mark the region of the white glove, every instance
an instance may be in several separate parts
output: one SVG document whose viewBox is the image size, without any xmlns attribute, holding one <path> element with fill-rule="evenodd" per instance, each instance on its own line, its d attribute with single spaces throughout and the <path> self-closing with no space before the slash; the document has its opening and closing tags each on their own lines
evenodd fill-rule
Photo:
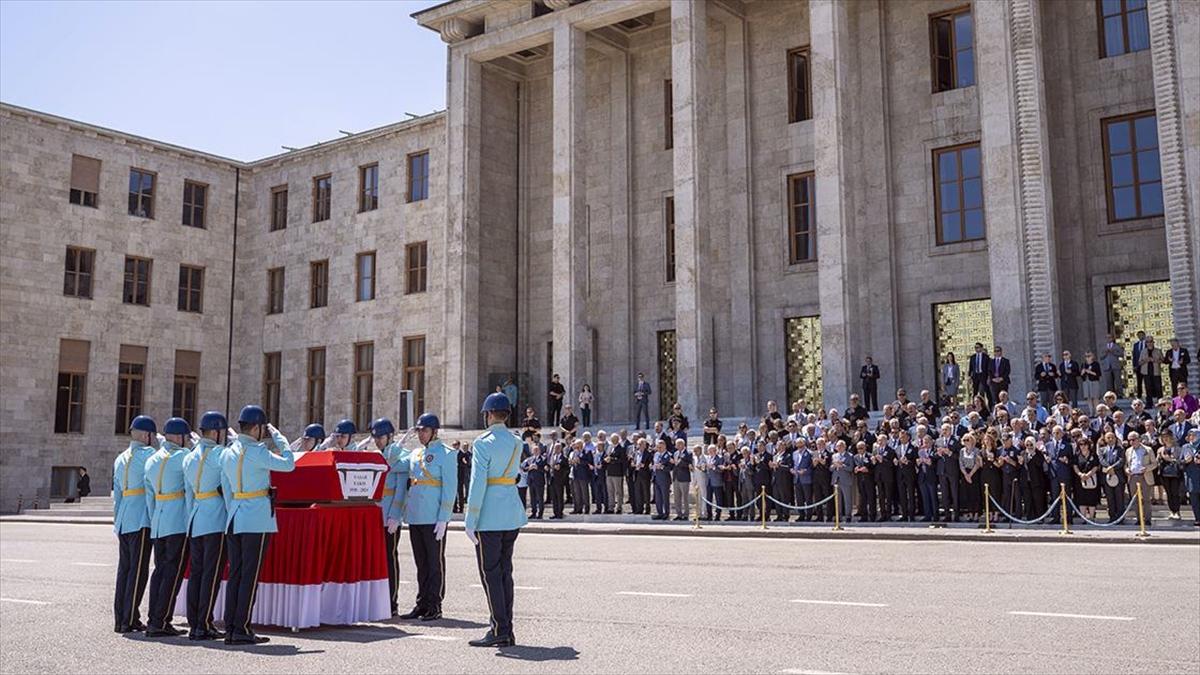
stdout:
<svg viewBox="0 0 1200 675">
<path fill-rule="evenodd" d="M 435 541 L 441 541 L 445 535 L 447 529 L 448 523 L 445 521 L 440 521 L 435 524 Z"/>
<path fill-rule="evenodd" d="M 353 449 L 357 451 L 363 451 L 368 448 L 368 444 L 372 442 L 372 437 L 367 436 L 354 445 Z"/>
<path fill-rule="evenodd" d="M 474 530 L 472 529 L 465 529 L 466 535 L 473 545 L 478 545 L 479 541 Z"/>
<path fill-rule="evenodd" d="M 386 522 L 386 529 L 389 534 L 395 534 L 400 526 L 400 522 L 394 519 L 390 518 Z"/>
<path fill-rule="evenodd" d="M 237 440 L 239 432 L 231 427 L 230 426 L 227 430 L 228 437 L 227 441 Z"/>
</svg>

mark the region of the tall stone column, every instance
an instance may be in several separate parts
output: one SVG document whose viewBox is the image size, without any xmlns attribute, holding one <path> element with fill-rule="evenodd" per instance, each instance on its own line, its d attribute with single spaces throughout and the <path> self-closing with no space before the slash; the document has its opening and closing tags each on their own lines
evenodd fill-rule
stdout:
<svg viewBox="0 0 1200 675">
<path fill-rule="evenodd" d="M 553 62 L 553 171 L 552 220 L 553 234 L 552 267 L 554 274 L 552 289 L 552 324 L 554 368 L 568 392 L 566 403 L 571 402 L 571 392 L 577 391 L 587 376 L 588 329 L 585 322 L 587 236 L 586 231 L 585 170 L 583 159 L 586 116 L 585 101 L 585 32 L 561 21 L 554 29 Z"/>
<path fill-rule="evenodd" d="M 478 345 L 479 226 L 481 65 L 452 46 L 449 50 L 448 66 L 446 171 L 448 191 L 446 206 L 447 220 L 443 249 L 445 328 L 443 375 L 443 414 L 448 423 L 469 428 L 479 423 Z"/>
<path fill-rule="evenodd" d="M 1200 76 L 1200 3 L 1150 0 L 1148 11 L 1164 210 L 1164 226 L 1166 239 L 1175 336 L 1195 356 L 1200 349 L 1199 312 L 1200 292 L 1200 221 L 1197 212 L 1200 205 Z M 1200 386 L 1200 367 L 1192 366 L 1190 374 L 1192 387 Z"/>
<path fill-rule="evenodd" d="M 1054 353 L 1060 345 L 1052 203 L 1039 6 L 1034 0 L 975 3 L 982 163 L 994 341 L 1003 347 L 1012 365 L 1012 389 L 1021 393 L 1031 386 L 1030 375 L 1035 355 Z"/>
<path fill-rule="evenodd" d="M 677 392 L 684 414 L 693 419 L 702 419 L 701 408 L 714 402 L 713 353 L 711 315 L 705 311 L 705 285 L 700 275 L 704 229 L 710 226 L 706 172 L 709 162 L 705 133 L 707 100 L 705 94 L 708 65 L 707 3 L 688 0 L 671 0 L 671 44 L 674 136 L 673 151 L 676 267 L 675 278 Z"/>
<path fill-rule="evenodd" d="M 622 50 L 606 46 L 604 51 L 610 64 L 609 112 L 610 118 L 609 138 L 611 157 L 609 165 L 609 187 L 610 213 L 613 243 L 612 276 L 618 304 L 612 308 L 611 316 L 617 319 L 612 328 L 602 325 L 601 330 L 609 335 L 613 363 L 625 364 L 613 373 L 612 382 L 613 390 L 607 393 L 606 404 L 598 409 L 604 420 L 627 420 L 635 415 L 633 394 L 634 372 L 633 346 L 634 342 L 633 291 L 631 264 L 633 257 L 633 237 L 630 218 L 630 203 L 633 192 L 630 182 L 630 54 Z M 618 327 L 624 333 L 617 335 L 613 334 Z"/>
<path fill-rule="evenodd" d="M 853 192 L 849 190 L 847 156 L 848 145 L 852 140 L 848 81 L 851 75 L 850 56 L 851 36 L 848 28 L 847 3 L 834 0 L 810 0 L 810 26 L 816 204 L 818 287 L 821 329 L 821 347 L 824 402 L 826 406 L 843 406 L 851 389 L 850 340 L 850 303 L 847 274 L 847 234 L 853 209 Z"/>
</svg>

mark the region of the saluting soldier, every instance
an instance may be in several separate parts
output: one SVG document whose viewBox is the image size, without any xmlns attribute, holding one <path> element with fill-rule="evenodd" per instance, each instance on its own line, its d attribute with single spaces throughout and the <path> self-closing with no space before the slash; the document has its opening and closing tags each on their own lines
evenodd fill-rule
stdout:
<svg viewBox="0 0 1200 675">
<path fill-rule="evenodd" d="M 399 572 L 398 549 L 408 475 L 408 459 L 409 451 L 404 448 L 402 442 L 393 442 L 395 430 L 393 423 L 387 418 L 379 418 L 371 424 L 371 438 L 376 447 L 383 455 L 389 467 L 384 479 L 383 497 L 377 504 L 380 508 L 383 519 L 386 554 L 388 573 L 390 610 L 392 616 L 398 616 L 398 578 Z"/>
<path fill-rule="evenodd" d="M 155 566 L 150 585 L 147 637 L 174 637 L 183 633 L 171 625 L 174 606 L 187 558 L 187 511 L 186 507 L 183 462 L 188 451 L 182 446 L 190 440 L 191 428 L 186 420 L 173 416 L 165 422 L 163 430 L 165 436 L 158 451 L 147 460 L 145 469 L 146 485 L 145 497 L 150 514 Z"/>
<path fill-rule="evenodd" d="M 503 393 L 493 393 L 485 399 L 482 409 L 488 429 L 473 443 L 473 460 L 465 525 L 466 534 L 475 546 L 481 581 L 489 603 L 490 629 L 483 638 L 470 641 L 470 646 L 501 647 L 515 644 L 512 622 L 513 600 L 512 554 L 519 529 L 528 522 L 516 490 L 516 476 L 522 442 L 505 427 L 510 405 Z"/>
<path fill-rule="evenodd" d="M 150 518 L 145 499 L 145 463 L 156 450 L 153 446 L 157 429 L 155 421 L 149 416 L 139 415 L 132 420 L 130 427 L 131 440 L 128 448 L 116 457 L 113 470 L 114 529 L 119 539 L 119 560 L 115 588 L 114 606 L 115 632 L 122 633 L 144 630 L 138 610 L 147 583 L 150 551 Z"/>
<path fill-rule="evenodd" d="M 302 452 L 311 451 L 319 447 L 326 437 L 326 433 L 323 425 L 316 423 L 311 423 L 305 427 L 302 437 L 299 444 L 298 450 Z"/>
<path fill-rule="evenodd" d="M 227 515 L 226 529 L 230 564 L 227 586 L 224 618 L 226 631 L 225 644 L 254 644 L 268 642 L 269 638 L 254 634 L 250 626 L 258 576 L 271 533 L 278 532 L 270 488 L 270 472 L 291 472 L 295 467 L 295 460 L 287 439 L 268 422 L 265 411 L 258 405 L 247 405 L 240 412 L 238 437 L 222 454 L 222 489 L 225 496 Z M 270 450 L 267 443 L 272 443 L 279 454 Z"/>
<path fill-rule="evenodd" d="M 225 558 L 224 538 L 226 511 L 221 492 L 221 457 L 228 440 L 228 423 L 224 414 L 216 411 L 208 411 L 200 418 L 200 438 L 191 452 L 184 458 L 183 469 L 186 485 L 187 526 L 189 535 L 190 575 L 187 592 L 187 615 L 190 640 L 224 639 L 224 633 L 217 630 L 213 623 L 213 611 Z"/>
<path fill-rule="evenodd" d="M 418 438 L 424 449 L 413 450 L 408 457 L 409 486 L 404 508 L 405 520 L 409 525 L 409 534 L 417 576 L 418 592 L 415 607 L 399 618 L 432 621 L 442 618 L 442 603 L 445 592 L 445 533 L 451 515 L 457 489 L 457 453 L 446 447 L 438 436 L 440 422 L 436 414 L 426 413 L 418 417 L 417 428 Z"/>
</svg>

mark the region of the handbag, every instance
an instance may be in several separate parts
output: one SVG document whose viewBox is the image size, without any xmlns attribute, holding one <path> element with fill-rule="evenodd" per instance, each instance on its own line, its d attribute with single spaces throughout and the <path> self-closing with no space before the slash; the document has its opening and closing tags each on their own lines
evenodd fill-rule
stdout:
<svg viewBox="0 0 1200 675">
<path fill-rule="evenodd" d="M 1106 484 L 1110 487 L 1116 488 L 1119 484 L 1119 478 L 1115 471 L 1111 473 L 1106 473 Z"/>
<path fill-rule="evenodd" d="M 1097 484 L 1095 474 L 1082 477 L 1080 483 L 1082 488 L 1086 490 L 1091 490 L 1096 488 Z"/>
</svg>

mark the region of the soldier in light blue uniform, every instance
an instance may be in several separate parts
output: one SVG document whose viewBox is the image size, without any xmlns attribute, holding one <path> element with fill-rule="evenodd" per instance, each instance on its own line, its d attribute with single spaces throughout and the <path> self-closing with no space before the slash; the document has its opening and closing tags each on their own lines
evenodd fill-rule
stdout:
<svg viewBox="0 0 1200 675">
<path fill-rule="evenodd" d="M 240 411 L 238 438 L 222 452 L 222 486 L 227 512 L 226 531 L 230 565 L 227 585 L 224 621 L 226 630 L 225 644 L 254 644 L 268 642 L 269 638 L 254 634 L 250 627 L 258 575 L 269 540 L 269 534 L 277 531 L 270 479 L 270 472 L 291 472 L 295 467 L 295 460 L 287 439 L 268 422 L 265 411 L 257 405 L 247 405 Z M 271 443 L 278 454 L 269 449 Z"/>
<path fill-rule="evenodd" d="M 404 519 L 409 525 L 409 534 L 417 575 L 418 592 L 414 609 L 400 617 L 404 619 L 420 618 L 423 622 L 442 618 L 442 603 L 445 591 L 445 533 L 452 512 L 458 485 L 457 452 L 447 448 L 438 437 L 440 422 L 435 414 L 425 413 L 419 417 L 416 427 L 419 441 L 424 448 L 415 450 L 406 458 L 409 487 L 404 508 Z"/>
<path fill-rule="evenodd" d="M 324 427 L 318 423 L 312 423 L 305 428 L 299 450 L 304 452 L 311 451 L 319 447 L 326 437 L 326 433 Z"/>
<path fill-rule="evenodd" d="M 186 420 L 173 416 L 164 423 L 163 432 L 165 436 L 160 449 L 147 460 L 145 467 L 145 498 L 150 515 L 155 568 L 150 581 L 150 597 L 146 637 L 174 637 L 183 634 L 171 625 L 174 607 L 187 559 L 187 523 L 188 517 L 183 462 L 189 450 L 183 446 L 190 441 L 191 429 Z"/>
<path fill-rule="evenodd" d="M 128 448 L 116 457 L 113 470 L 114 530 L 119 540 L 119 560 L 117 572 L 114 603 L 115 632 L 122 633 L 144 630 L 138 610 L 147 584 L 150 553 L 150 518 L 145 499 L 145 463 L 156 450 L 154 446 L 157 429 L 155 421 L 150 416 L 140 415 L 132 420 L 130 428 L 131 441 Z"/>
<path fill-rule="evenodd" d="M 402 441 L 394 441 L 395 427 L 388 418 L 379 418 L 371 424 L 371 438 L 377 448 L 383 455 L 389 467 L 384 479 L 383 497 L 377 504 L 380 508 L 382 515 L 387 559 L 390 607 L 392 616 L 398 616 L 398 543 L 400 536 L 400 523 L 402 518 L 408 467 L 407 462 L 408 451 L 402 446 Z"/>
<path fill-rule="evenodd" d="M 509 410 L 509 401 L 503 393 L 493 393 L 485 399 L 482 409 L 488 428 L 473 443 L 473 460 L 465 521 L 466 534 L 475 546 L 481 580 L 489 604 L 490 630 L 483 638 L 469 642 L 470 646 L 503 647 L 515 644 L 512 623 L 513 591 L 512 556 L 519 529 L 527 523 L 525 511 L 519 499 L 516 486 L 522 442 L 505 425 Z"/>
<path fill-rule="evenodd" d="M 213 609 L 220 584 L 225 555 L 224 539 L 226 512 L 221 489 L 222 478 L 221 461 L 229 435 L 226 415 L 216 411 L 208 411 L 201 417 L 200 426 L 201 437 L 192 451 L 183 460 L 183 470 L 185 479 L 190 559 L 190 575 L 187 592 L 187 617 L 190 629 L 188 636 L 190 640 L 224 639 L 224 634 L 213 625 Z"/>
</svg>

